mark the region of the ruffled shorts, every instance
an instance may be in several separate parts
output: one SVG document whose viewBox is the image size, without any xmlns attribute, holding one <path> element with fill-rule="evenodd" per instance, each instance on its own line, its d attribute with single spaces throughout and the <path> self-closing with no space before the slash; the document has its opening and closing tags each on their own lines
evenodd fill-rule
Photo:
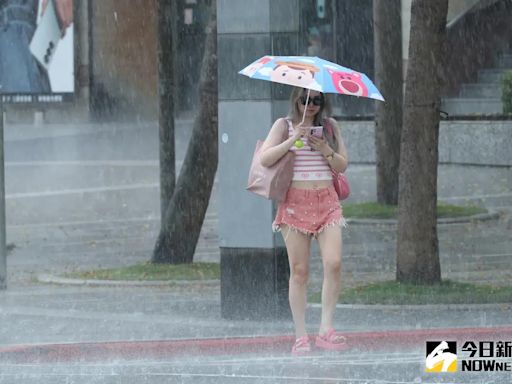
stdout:
<svg viewBox="0 0 512 384">
<path fill-rule="evenodd" d="M 320 189 L 304 189 L 290 188 L 287 193 L 285 200 L 279 204 L 276 216 L 272 226 L 273 231 L 277 232 L 281 230 L 281 225 L 285 224 L 293 230 L 316 237 L 326 228 L 332 226 L 346 226 L 342 213 L 342 209 L 335 190 L 333 186 Z"/>
</svg>

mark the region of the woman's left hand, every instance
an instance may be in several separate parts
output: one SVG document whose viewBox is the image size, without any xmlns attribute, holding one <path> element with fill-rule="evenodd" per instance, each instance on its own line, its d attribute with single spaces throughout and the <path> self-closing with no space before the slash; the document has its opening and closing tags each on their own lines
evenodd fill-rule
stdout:
<svg viewBox="0 0 512 384">
<path fill-rule="evenodd" d="M 327 142 L 325 138 L 320 138 L 313 136 L 315 135 L 310 135 L 308 138 L 308 143 L 310 147 L 314 150 L 321 152 L 324 156 L 332 152 L 332 151 Z"/>
</svg>

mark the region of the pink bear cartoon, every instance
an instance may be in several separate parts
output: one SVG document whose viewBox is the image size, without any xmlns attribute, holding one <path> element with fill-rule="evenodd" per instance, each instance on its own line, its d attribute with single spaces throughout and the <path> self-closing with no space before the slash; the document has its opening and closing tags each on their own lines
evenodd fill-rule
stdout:
<svg viewBox="0 0 512 384">
<path fill-rule="evenodd" d="M 339 93 L 351 95 L 356 96 L 368 96 L 368 90 L 363 82 L 360 74 L 356 72 L 350 72 L 334 71 L 328 68 L 328 72 L 330 73 L 334 86 Z"/>
</svg>

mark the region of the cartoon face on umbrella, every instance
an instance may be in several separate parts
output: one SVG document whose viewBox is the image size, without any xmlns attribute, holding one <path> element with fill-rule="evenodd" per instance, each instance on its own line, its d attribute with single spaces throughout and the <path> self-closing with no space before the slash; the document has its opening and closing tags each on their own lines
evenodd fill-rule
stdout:
<svg viewBox="0 0 512 384">
<path fill-rule="evenodd" d="M 304 88 L 315 89 L 320 86 L 315 86 L 315 74 L 319 72 L 319 68 L 311 64 L 302 62 L 284 61 L 278 61 L 276 66 L 270 74 L 270 81 L 292 85 Z"/>
<path fill-rule="evenodd" d="M 333 84 L 336 89 L 340 94 L 344 94 L 356 96 L 368 97 L 368 89 L 362 80 L 361 74 L 354 72 L 334 71 L 328 68 L 327 72 L 331 75 Z"/>
</svg>

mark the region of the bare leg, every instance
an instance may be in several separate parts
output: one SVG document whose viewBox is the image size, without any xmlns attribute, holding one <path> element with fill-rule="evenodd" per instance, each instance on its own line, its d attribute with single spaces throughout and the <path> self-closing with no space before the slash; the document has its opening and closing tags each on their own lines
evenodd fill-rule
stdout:
<svg viewBox="0 0 512 384">
<path fill-rule="evenodd" d="M 308 236 L 290 229 L 286 225 L 282 225 L 282 235 L 285 240 L 290 267 L 289 294 L 289 300 L 297 338 L 307 335 L 305 321 L 305 314 L 307 302 L 307 285 L 309 274 L 309 266 L 310 246 L 311 238 Z"/>
<path fill-rule="evenodd" d="M 326 228 L 323 232 L 319 234 L 318 239 L 319 247 L 321 252 L 324 274 L 321 299 L 322 301 L 322 311 L 320 328 L 319 333 L 323 334 L 332 327 L 333 318 L 339 295 L 340 287 L 341 261 L 342 242 L 341 229 L 337 226 Z"/>
</svg>

